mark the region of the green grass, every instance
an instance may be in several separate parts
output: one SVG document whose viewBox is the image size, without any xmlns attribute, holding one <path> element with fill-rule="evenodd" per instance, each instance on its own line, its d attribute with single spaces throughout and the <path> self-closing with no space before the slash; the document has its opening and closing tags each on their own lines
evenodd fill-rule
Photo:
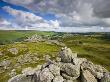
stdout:
<svg viewBox="0 0 110 82">
<path fill-rule="evenodd" d="M 32 55 L 35 53 L 37 53 L 37 57 L 39 58 L 38 62 L 37 60 L 36 63 L 33 63 L 29 62 L 31 63 L 26 63 L 20 66 L 22 67 L 18 69 L 19 68 L 15 68 L 17 71 L 17 73 L 21 73 L 21 71 L 23 68 L 30 67 L 35 67 L 40 64 L 43 64 L 45 61 L 44 56 L 46 55 L 50 55 L 53 60 L 54 55 L 55 57 L 56 55 L 61 48 L 62 47 L 54 44 L 48 44 L 45 42 L 18 42 L 20 43 L 8 44 L 4 45 L 0 47 L 0 51 L 1 51 L 6 55 L 2 57 L 0 57 L 0 61 L 5 60 L 3 59 L 11 60 L 12 62 L 11 66 L 12 68 L 6 71 L 2 74 L 0 74 L 0 76 L 4 76 L 0 78 L 0 82 L 7 82 L 5 81 L 9 79 L 9 75 L 6 75 L 10 73 L 13 68 L 14 70 L 14 66 L 17 62 L 17 59 L 21 56 L 28 53 L 32 53 L 29 55 L 33 54 Z M 19 51 L 20 52 L 16 55 L 14 55 L 8 52 L 7 50 L 11 48 L 17 48 Z"/>
<path fill-rule="evenodd" d="M 18 74 L 22 72 L 20 71 L 24 68 L 29 67 L 35 67 L 40 64 L 43 64 L 45 62 L 44 57 L 46 55 L 50 55 L 51 57 L 51 59 L 55 59 L 58 53 L 61 48 L 62 47 L 55 44 L 49 44 L 45 42 L 23 42 L 23 38 L 24 40 L 25 38 L 33 35 L 36 34 L 43 36 L 48 36 L 52 38 L 53 39 L 57 39 L 62 42 L 66 44 L 67 46 L 71 48 L 73 52 L 77 52 L 79 57 L 84 57 L 91 61 L 95 63 L 103 66 L 109 70 L 110 72 L 110 39 L 108 33 L 106 36 L 106 33 L 102 34 L 98 33 L 92 33 L 91 36 L 86 36 L 83 34 L 76 35 L 72 36 L 62 37 L 67 33 L 61 33 L 49 32 L 31 31 L 0 31 L 0 43 L 4 43 L 6 40 L 6 44 L 4 45 L 0 45 L 0 51 L 4 54 L 5 54 L 4 56 L 0 57 L 0 62 L 5 59 L 8 59 L 12 61 L 11 67 L 12 67 L 11 69 L 5 71 L 4 73 L 0 74 L 0 76 L 3 76 L 0 78 L 0 82 L 8 82 L 6 81 L 10 78 L 8 74 L 10 73 L 13 68 L 14 65 L 17 63 L 17 58 L 18 58 L 23 55 L 27 53 L 32 53 L 29 55 L 34 55 L 32 54 L 37 53 L 37 57 L 38 57 L 41 59 L 35 62 L 37 63 L 27 63 L 21 66 L 21 68 L 17 68 L 16 70 Z M 11 54 L 9 51 L 6 51 L 11 48 L 17 48 L 19 51 L 20 52 L 16 55 Z M 14 43 L 12 43 L 16 41 L 18 42 Z"/>
<path fill-rule="evenodd" d="M 15 30 L 11 31 L 4 31 L 0 30 L 0 44 L 3 44 L 12 43 L 16 41 L 22 41 L 28 37 L 29 37 L 35 34 L 43 36 L 47 35 L 45 36 L 51 36 L 56 33 L 52 32 L 48 32 L 36 31 L 13 31 Z"/>
<path fill-rule="evenodd" d="M 63 42 L 75 52 L 77 52 L 79 57 L 84 57 L 88 59 L 97 64 L 99 64 L 103 66 L 109 70 L 110 72 L 110 40 L 101 39 L 101 38 L 103 35 L 98 36 L 96 37 L 95 35 L 93 36 L 76 35 L 77 36 L 74 36 L 62 38 L 62 42 Z"/>
</svg>

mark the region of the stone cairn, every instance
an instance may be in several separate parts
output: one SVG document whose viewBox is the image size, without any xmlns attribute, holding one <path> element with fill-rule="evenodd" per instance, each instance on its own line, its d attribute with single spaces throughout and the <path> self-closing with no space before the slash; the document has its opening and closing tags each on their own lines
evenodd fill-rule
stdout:
<svg viewBox="0 0 110 82">
<path fill-rule="evenodd" d="M 57 56 L 56 61 L 53 61 L 48 58 L 46 58 L 48 62 L 42 65 L 38 65 L 37 68 L 33 68 L 29 67 L 23 70 L 22 73 L 23 74 L 20 74 L 16 76 L 15 76 L 8 80 L 8 82 L 110 82 L 110 75 L 109 71 L 108 71 L 103 67 L 99 65 L 96 65 L 89 61 L 85 58 L 79 58 L 77 57 L 77 53 L 72 53 L 71 49 L 66 47 L 64 48 L 62 48 L 60 52 L 58 58 Z"/>
</svg>

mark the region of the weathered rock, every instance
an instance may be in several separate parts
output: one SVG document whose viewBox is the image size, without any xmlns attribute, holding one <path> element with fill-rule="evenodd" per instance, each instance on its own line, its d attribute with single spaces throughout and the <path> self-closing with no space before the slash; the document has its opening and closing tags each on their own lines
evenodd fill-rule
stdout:
<svg viewBox="0 0 110 82">
<path fill-rule="evenodd" d="M 39 82 L 51 82 L 54 77 L 52 73 L 50 72 L 48 68 L 44 68 L 40 73 L 40 78 Z"/>
<path fill-rule="evenodd" d="M 16 48 L 11 48 L 9 49 L 8 50 L 8 51 L 15 55 L 18 54 L 18 49 Z"/>
<path fill-rule="evenodd" d="M 32 77 L 26 77 L 25 75 L 21 74 L 19 75 L 18 75 L 14 77 L 12 77 L 12 78 L 7 81 L 9 82 L 35 82 L 30 78 Z"/>
<path fill-rule="evenodd" d="M 97 82 L 96 78 L 87 70 L 83 70 L 82 72 L 81 79 L 82 82 Z"/>
<path fill-rule="evenodd" d="M 2 60 L 4 61 L 0 62 L 0 67 L 3 67 L 4 69 L 8 69 L 9 65 L 10 67 L 11 61 L 9 60 Z"/>
<path fill-rule="evenodd" d="M 36 72 L 35 71 L 33 68 L 29 67 L 24 69 L 23 69 L 22 73 L 25 75 L 32 75 Z"/>
<path fill-rule="evenodd" d="M 24 41 L 33 42 L 44 41 L 44 40 L 41 36 L 37 35 L 33 35 L 32 37 L 27 37 L 29 38 Z"/>
<path fill-rule="evenodd" d="M 39 60 L 39 59 L 35 54 L 27 53 L 26 54 L 18 56 L 17 61 L 19 63 L 22 65 L 26 63 L 37 63 L 35 62 Z"/>
<path fill-rule="evenodd" d="M 106 72 L 107 72 L 107 70 L 101 66 L 99 65 L 95 65 L 91 62 L 89 61 L 85 61 L 87 62 L 84 62 L 81 64 L 81 68 L 82 70 L 85 69 L 89 70 L 96 78 L 101 79 L 103 77 L 103 73 Z"/>
<path fill-rule="evenodd" d="M 55 78 L 54 76 L 53 82 L 64 82 L 64 80 L 62 76 L 56 76 Z"/>
<path fill-rule="evenodd" d="M 68 77 L 72 77 L 72 81 L 73 80 L 77 79 L 80 75 L 80 67 L 79 67 L 76 65 L 74 65 L 70 63 L 63 63 L 61 67 L 61 71 L 65 73 L 65 77 L 67 74 Z"/>
<path fill-rule="evenodd" d="M 64 48 L 62 48 L 60 53 L 61 61 L 67 63 L 65 62 L 69 63 L 73 60 L 72 59 L 77 57 L 77 53 L 72 53 L 71 49 L 66 47 Z"/>
<path fill-rule="evenodd" d="M 45 56 L 45 58 L 47 62 L 48 63 L 42 64 L 44 65 L 39 65 L 35 68 L 30 68 L 32 67 L 25 68 L 22 72 L 22 74 L 15 76 L 14 77 L 14 72 L 16 71 L 12 71 L 12 78 L 7 82 L 97 82 L 97 78 L 99 82 L 110 82 L 110 75 L 108 71 L 106 69 L 99 65 L 95 65 L 91 62 L 84 58 L 77 58 L 77 57 L 76 53 L 75 56 L 70 49 L 65 47 L 65 49 L 64 47 L 60 53 L 60 57 L 55 61 L 57 62 L 50 60 L 50 56 Z M 19 60 L 18 65 L 15 66 L 18 66 L 20 64 L 28 63 L 30 62 L 34 62 L 32 61 L 36 62 L 36 59 L 34 60 L 33 58 L 37 58 L 37 56 L 30 54 L 32 55 L 28 54 L 23 55 L 25 56 L 21 56 L 17 59 Z M 6 65 L 7 66 L 11 65 L 10 64 L 9 61 L 7 64 L 7 60 L 4 60 L 4 62 L 0 63 L 0 66 L 2 67 Z M 81 80 L 81 81 L 78 80 L 82 79 Z M 3 69 L 0 69 L 0 71 L 1 70 Z M 80 70 L 81 68 L 81 72 Z"/>
<path fill-rule="evenodd" d="M 101 80 L 101 82 L 110 82 L 110 73 L 104 73 L 104 75 Z"/>
<path fill-rule="evenodd" d="M 81 66 L 79 65 L 81 64 L 85 61 L 86 63 L 87 59 L 85 58 L 73 58 L 72 63 L 75 65 Z"/>
<path fill-rule="evenodd" d="M 60 67 L 57 66 L 53 64 L 50 64 L 49 67 L 50 72 L 55 76 L 60 76 Z"/>
</svg>

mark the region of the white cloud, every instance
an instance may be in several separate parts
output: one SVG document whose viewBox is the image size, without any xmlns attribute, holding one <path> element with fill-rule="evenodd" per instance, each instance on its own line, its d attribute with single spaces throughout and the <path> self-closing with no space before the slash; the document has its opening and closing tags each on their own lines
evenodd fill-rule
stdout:
<svg viewBox="0 0 110 82">
<path fill-rule="evenodd" d="M 6 6 L 2 8 L 10 14 L 10 15 L 14 16 L 14 18 L 11 22 L 15 23 L 13 24 L 17 24 L 17 25 L 22 27 L 23 28 L 30 29 L 33 28 L 31 29 L 35 28 L 33 29 L 41 28 L 46 28 L 44 29 L 49 28 L 55 29 L 60 27 L 59 24 L 59 22 L 57 20 L 53 21 L 54 20 L 48 21 L 39 16 L 36 16 L 36 15 L 32 13 L 19 10 L 14 9 L 10 8 L 12 7 Z"/>
<path fill-rule="evenodd" d="M 90 30 L 93 31 L 101 31 L 106 29 L 102 29 L 100 28 L 105 28 L 109 30 L 110 32 L 110 29 L 108 29 L 110 26 L 110 1 L 108 0 L 3 0 L 5 1 L 14 4 L 19 5 L 34 11 L 36 12 L 45 13 L 43 14 L 47 13 L 45 12 L 55 14 L 57 18 L 57 20 L 53 21 L 47 21 L 41 17 L 37 16 L 32 13 L 22 11 L 8 8 L 6 8 L 6 10 L 8 9 L 8 12 L 16 17 L 14 21 L 18 24 L 25 27 L 26 28 L 36 29 L 38 26 L 38 28 L 42 27 L 43 29 L 46 28 L 54 29 L 57 28 L 57 30 L 66 29 L 66 31 L 70 30 L 68 28 L 70 27 L 71 29 L 76 29 L 76 31 L 83 31 L 83 28 L 86 31 Z M 83 27 L 89 27 L 92 29 L 85 28 Z M 81 30 L 79 30 L 80 28 Z M 71 30 L 73 31 L 75 30 Z M 95 26 L 97 27 L 94 27 Z"/>
</svg>

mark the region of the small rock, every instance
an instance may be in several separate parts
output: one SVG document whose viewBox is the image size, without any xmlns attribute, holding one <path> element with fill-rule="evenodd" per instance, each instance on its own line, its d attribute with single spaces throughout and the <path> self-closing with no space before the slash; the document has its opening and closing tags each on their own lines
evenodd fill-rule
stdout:
<svg viewBox="0 0 110 82">
<path fill-rule="evenodd" d="M 4 69 L 8 69 L 9 65 L 10 67 L 11 61 L 9 60 L 2 60 L 4 61 L 0 62 L 0 67 L 4 67 Z"/>
<path fill-rule="evenodd" d="M 4 55 L 0 50 L 0 56 L 3 56 Z"/>
<path fill-rule="evenodd" d="M 16 70 L 14 68 L 9 75 L 12 77 L 16 76 Z"/>
<path fill-rule="evenodd" d="M 61 62 L 61 58 L 57 57 L 56 60 L 56 62 Z"/>
<path fill-rule="evenodd" d="M 33 75 L 35 72 L 35 70 L 34 70 L 30 67 L 23 69 L 22 73 L 25 75 Z"/>
<path fill-rule="evenodd" d="M 15 55 L 18 54 L 18 49 L 16 48 L 11 48 L 9 49 L 8 50 L 8 51 Z"/>
</svg>

